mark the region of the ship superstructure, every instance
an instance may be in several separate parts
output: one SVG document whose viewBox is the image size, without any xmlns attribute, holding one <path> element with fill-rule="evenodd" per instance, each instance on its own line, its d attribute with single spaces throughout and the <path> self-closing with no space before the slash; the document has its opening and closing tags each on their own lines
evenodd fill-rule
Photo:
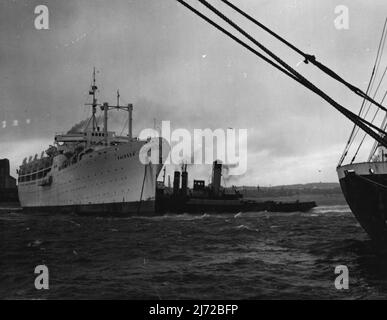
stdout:
<svg viewBox="0 0 387 320">
<path fill-rule="evenodd" d="M 37 155 L 24 160 L 18 171 L 18 190 L 21 206 L 26 210 L 51 210 L 81 213 L 103 213 L 120 214 L 146 212 L 153 213 L 155 209 L 156 181 L 162 166 L 162 162 L 145 164 L 140 161 L 139 156 L 141 150 L 151 139 L 141 140 L 132 135 L 132 119 L 133 105 L 120 106 L 119 94 L 117 94 L 117 105 L 111 105 L 107 103 L 99 104 L 96 97 L 97 89 L 94 68 L 93 81 L 89 93 L 92 97 L 92 101 L 89 105 L 92 109 L 92 115 L 84 128 L 77 130 L 55 135 L 54 143 L 38 157 Z M 128 111 L 128 134 L 124 136 L 116 135 L 114 131 L 108 131 L 108 114 L 111 109 Z M 103 113 L 103 129 L 99 127 L 96 115 L 98 106 Z"/>
</svg>

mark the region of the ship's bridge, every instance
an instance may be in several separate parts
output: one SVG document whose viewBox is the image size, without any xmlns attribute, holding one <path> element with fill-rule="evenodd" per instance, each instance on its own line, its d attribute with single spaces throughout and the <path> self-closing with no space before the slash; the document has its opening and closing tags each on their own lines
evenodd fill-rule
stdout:
<svg viewBox="0 0 387 320">
<path fill-rule="evenodd" d="M 60 143 L 69 143 L 90 142 L 95 143 L 102 142 L 106 140 L 106 138 L 109 140 L 113 139 L 114 135 L 114 131 L 108 131 L 106 136 L 104 132 L 100 131 L 96 130 L 98 131 L 87 131 L 83 132 L 69 133 L 59 134 L 55 135 L 55 142 Z"/>
</svg>

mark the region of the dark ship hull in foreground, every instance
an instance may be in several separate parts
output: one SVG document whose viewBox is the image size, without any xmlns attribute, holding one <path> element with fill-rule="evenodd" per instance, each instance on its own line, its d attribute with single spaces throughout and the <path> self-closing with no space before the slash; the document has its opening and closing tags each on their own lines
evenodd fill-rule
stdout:
<svg viewBox="0 0 387 320">
<path fill-rule="evenodd" d="M 361 163 L 345 165 L 337 168 L 340 183 L 342 190 L 351 210 L 361 225 L 374 241 L 387 243 L 387 228 L 386 224 L 387 212 L 387 162 L 366 162 Z"/>
</svg>

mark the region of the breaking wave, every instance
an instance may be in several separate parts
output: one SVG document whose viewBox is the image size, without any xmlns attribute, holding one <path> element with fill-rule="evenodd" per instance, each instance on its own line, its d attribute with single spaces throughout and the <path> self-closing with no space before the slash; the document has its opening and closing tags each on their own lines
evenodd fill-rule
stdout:
<svg viewBox="0 0 387 320">
<path fill-rule="evenodd" d="M 337 214 L 344 213 L 351 213 L 351 211 L 348 205 L 339 205 L 335 206 L 320 206 L 312 209 L 311 212 L 315 214 L 332 214 L 339 213 Z"/>
</svg>

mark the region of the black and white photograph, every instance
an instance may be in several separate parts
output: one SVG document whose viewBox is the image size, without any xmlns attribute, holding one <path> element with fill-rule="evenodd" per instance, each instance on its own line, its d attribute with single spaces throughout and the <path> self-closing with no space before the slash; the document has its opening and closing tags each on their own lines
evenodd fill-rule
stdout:
<svg viewBox="0 0 387 320">
<path fill-rule="evenodd" d="M 387 1 L 381 0 L 0 0 L 0 300 L 136 300 L 144 319 L 203 319 L 235 319 L 243 313 L 243 301 L 282 300 L 386 300 L 387 292 Z"/>
</svg>

